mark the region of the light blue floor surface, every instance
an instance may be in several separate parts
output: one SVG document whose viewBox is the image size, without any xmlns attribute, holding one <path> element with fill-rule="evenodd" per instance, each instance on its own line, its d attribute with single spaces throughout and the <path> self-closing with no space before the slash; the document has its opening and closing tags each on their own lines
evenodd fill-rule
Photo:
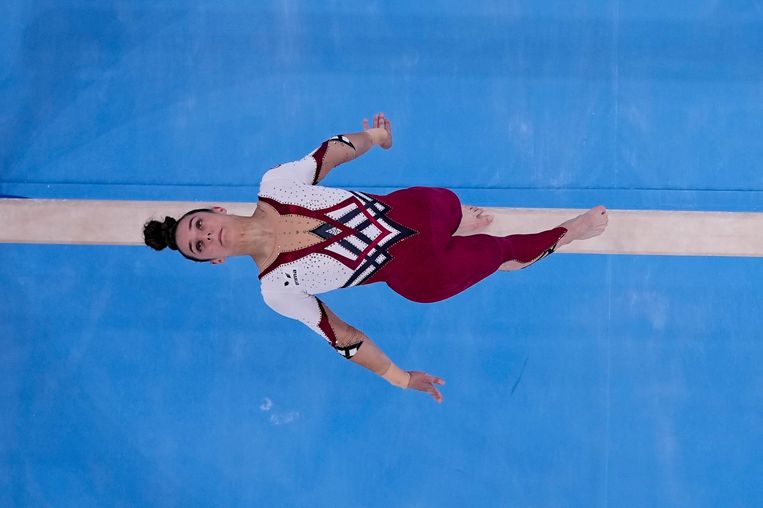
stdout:
<svg viewBox="0 0 763 508">
<path fill-rule="evenodd" d="M 411 304 L 380 284 L 332 293 L 324 298 L 337 314 L 372 337 L 401 367 L 437 373 L 448 381 L 441 406 L 419 393 L 403 392 L 342 359 L 308 329 L 270 311 L 261 300 L 255 265 L 240 258 L 213 267 L 140 247 L 0 245 L 0 506 L 513 507 L 763 507 L 763 263 L 762 259 L 554 255 L 523 272 L 498 274 L 453 299 L 434 305 Z M 279 163 L 302 157 L 330 135 L 359 129 L 362 118 L 382 110 L 394 121 L 395 145 L 389 153 L 377 150 L 333 172 L 326 185 L 377 192 L 413 185 L 450 186 L 468 203 L 496 206 L 587 207 L 602 203 L 613 209 L 763 211 L 763 4 L 760 0 L 607 2 L 517 1 L 347 2 L 143 1 L 8 1 L 0 10 L 0 194 L 44 198 L 254 201 L 262 172 Z"/>
</svg>

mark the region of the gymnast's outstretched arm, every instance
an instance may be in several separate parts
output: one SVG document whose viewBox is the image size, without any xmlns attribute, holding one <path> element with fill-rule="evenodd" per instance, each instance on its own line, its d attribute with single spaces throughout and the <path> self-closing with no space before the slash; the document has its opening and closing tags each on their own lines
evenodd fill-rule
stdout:
<svg viewBox="0 0 763 508">
<path fill-rule="evenodd" d="M 318 170 L 313 184 L 318 183 L 335 167 L 356 158 L 365 153 L 376 144 L 388 150 L 392 145 L 391 122 L 381 112 L 373 116 L 372 126 L 370 128 L 367 119 L 363 120 L 363 131 L 357 133 L 338 135 L 326 141 L 312 154 L 318 165 Z"/>
<path fill-rule="evenodd" d="M 428 393 L 438 402 L 442 402 L 443 398 L 435 384 L 444 385 L 444 380 L 426 373 L 417 371 L 405 371 L 401 369 L 391 361 L 378 345 L 361 331 L 343 321 L 322 301 L 316 300 L 321 311 L 321 322 L 317 325 L 321 331 L 328 332 L 329 339 L 338 352 L 355 363 L 368 369 L 382 377 L 390 383 L 404 389 L 409 388 Z"/>
<path fill-rule="evenodd" d="M 409 388 L 429 393 L 437 402 L 442 402 L 443 397 L 434 384 L 445 384 L 443 379 L 418 371 L 404 371 L 394 364 L 378 346 L 367 336 L 362 335 L 362 345 L 357 352 L 350 360 L 365 367 L 379 375 L 391 383 L 404 389 Z"/>
<path fill-rule="evenodd" d="M 404 371 L 397 367 L 372 340 L 361 331 L 343 321 L 323 302 L 313 295 L 297 290 L 290 285 L 291 289 L 281 288 L 263 288 L 262 294 L 266 304 L 281 315 L 298 320 L 325 339 L 340 355 L 370 370 L 393 384 L 402 388 L 409 388 L 429 393 L 437 402 L 442 402 L 442 394 L 433 386 L 437 384 L 444 385 L 444 380 L 426 373 L 417 371 Z"/>
</svg>

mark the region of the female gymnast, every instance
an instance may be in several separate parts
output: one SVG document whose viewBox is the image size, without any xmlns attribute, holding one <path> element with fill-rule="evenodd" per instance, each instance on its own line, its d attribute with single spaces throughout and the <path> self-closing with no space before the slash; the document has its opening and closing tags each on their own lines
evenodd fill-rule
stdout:
<svg viewBox="0 0 763 508">
<path fill-rule="evenodd" d="M 267 170 L 261 181 L 258 205 L 251 217 L 228 215 L 224 207 L 192 210 L 177 220 L 167 216 L 163 222 L 151 221 L 144 226 L 145 243 L 158 251 L 168 246 L 190 260 L 221 264 L 228 256 L 250 255 L 260 270 L 261 292 L 266 304 L 282 315 L 297 319 L 327 340 L 339 354 L 383 377 L 392 384 L 429 393 L 439 403 L 444 397 L 435 385 L 445 385 L 444 379 L 419 371 L 405 371 L 397 367 L 370 338 L 338 317 L 314 295 L 336 289 L 384 281 L 391 289 L 409 300 L 425 303 L 443 300 L 455 295 L 497 271 L 509 271 L 524 268 L 573 241 L 601 235 L 609 221 L 604 206 L 599 206 L 550 230 L 537 233 L 496 237 L 478 233 L 494 219 L 478 207 L 462 206 L 457 196 L 448 189 L 419 187 L 402 189 L 383 196 L 316 185 L 334 168 L 365 153 L 376 144 L 385 150 L 392 147 L 392 132 L 390 120 L 381 113 L 374 115 L 371 128 L 364 118 L 363 131 L 331 137 L 305 158 Z"/>
</svg>

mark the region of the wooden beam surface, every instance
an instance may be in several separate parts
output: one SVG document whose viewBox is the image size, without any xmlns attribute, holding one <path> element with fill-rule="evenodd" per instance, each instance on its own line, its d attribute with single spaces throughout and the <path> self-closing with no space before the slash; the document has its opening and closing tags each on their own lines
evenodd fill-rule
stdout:
<svg viewBox="0 0 763 508">
<path fill-rule="evenodd" d="M 163 219 L 165 215 L 178 217 L 190 209 L 219 205 L 238 215 L 252 215 L 257 203 L 210 203 L 198 202 L 0 199 L 0 243 L 77 244 L 104 245 L 143 245 L 142 226 L 150 218 Z M 763 257 L 763 213 L 629 210 L 610 210 L 609 228 L 600 237 L 571 244 L 560 249 L 560 253 L 573 253 Z M 497 217 L 485 233 L 496 235 L 535 232 L 551 228 L 586 210 L 569 209 L 485 208 Z"/>
</svg>

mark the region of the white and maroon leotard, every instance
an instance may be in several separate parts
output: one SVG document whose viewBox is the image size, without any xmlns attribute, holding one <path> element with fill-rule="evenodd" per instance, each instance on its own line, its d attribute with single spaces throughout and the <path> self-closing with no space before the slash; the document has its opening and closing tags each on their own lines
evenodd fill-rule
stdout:
<svg viewBox="0 0 763 508">
<path fill-rule="evenodd" d="M 510 260 L 533 262 L 552 252 L 567 229 L 558 228 L 538 234 L 501 237 L 478 235 L 452 237 L 461 220 L 461 206 L 457 196 L 447 189 L 419 187 L 404 189 L 382 196 L 315 185 L 327 144 L 301 160 L 281 165 L 266 172 L 261 181 L 258 207 L 264 204 L 268 213 L 277 213 L 276 243 L 290 244 L 289 249 L 276 248 L 279 253 L 266 262 L 260 274 L 262 296 L 265 302 L 278 313 L 301 321 L 332 344 L 340 353 L 350 358 L 361 344 L 338 344 L 335 317 L 314 295 L 335 289 L 382 281 L 404 297 L 419 302 L 433 302 L 453 296 L 497 270 L 501 263 Z M 294 242 L 298 233 L 300 238 L 312 238 L 306 246 Z"/>
</svg>

